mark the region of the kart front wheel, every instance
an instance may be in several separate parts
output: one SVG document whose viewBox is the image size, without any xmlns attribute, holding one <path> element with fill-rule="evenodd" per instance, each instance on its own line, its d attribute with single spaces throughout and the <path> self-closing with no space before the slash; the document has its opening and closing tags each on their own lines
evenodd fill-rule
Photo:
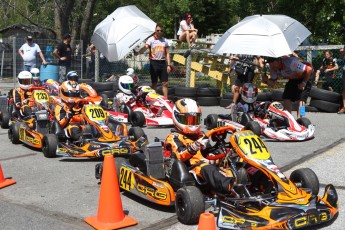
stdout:
<svg viewBox="0 0 345 230">
<path fill-rule="evenodd" d="M 252 121 L 248 122 L 245 126 L 245 130 L 250 130 L 255 134 L 258 136 L 262 135 L 261 134 L 261 127 L 258 122 L 254 121 Z"/>
<path fill-rule="evenodd" d="M 205 121 L 205 125 L 207 130 L 210 130 L 217 127 L 218 119 L 218 115 L 216 114 L 210 114 L 206 117 Z"/>
<path fill-rule="evenodd" d="M 306 188 L 310 189 L 313 195 L 318 195 L 319 191 L 319 181 L 317 176 L 314 171 L 309 168 L 302 168 L 293 171 L 290 176 L 290 180 L 296 184 L 298 188 Z"/>
<path fill-rule="evenodd" d="M 58 140 L 56 136 L 57 135 L 52 134 L 48 134 L 44 136 L 42 146 L 42 151 L 45 157 L 50 158 L 54 158 L 56 157 L 56 153 L 58 144 Z"/>
<path fill-rule="evenodd" d="M 12 124 L 11 125 L 9 128 L 8 132 L 8 136 L 10 140 L 13 144 L 20 144 L 21 142 L 19 138 L 19 133 L 20 127 L 22 124 L 20 122 L 16 122 Z"/>
<path fill-rule="evenodd" d="M 144 126 L 146 119 L 143 113 L 139 111 L 135 111 L 129 115 L 131 116 L 130 121 L 132 126 L 137 126 L 141 127 Z"/>
<path fill-rule="evenodd" d="M 177 190 L 176 194 L 175 203 L 175 207 L 177 216 L 179 221 L 184 224 L 188 225 L 197 224 L 199 219 L 199 217 L 205 210 L 205 206 L 204 197 L 200 190 L 197 187 L 193 186 L 186 186 Z"/>
<path fill-rule="evenodd" d="M 302 117 L 297 119 L 298 124 L 299 124 L 307 128 L 308 128 L 309 125 L 311 125 L 311 121 L 307 118 L 306 117 Z"/>
<path fill-rule="evenodd" d="M 0 116 L 0 122 L 1 128 L 5 129 L 9 128 L 10 115 L 8 111 L 3 111 Z"/>
</svg>

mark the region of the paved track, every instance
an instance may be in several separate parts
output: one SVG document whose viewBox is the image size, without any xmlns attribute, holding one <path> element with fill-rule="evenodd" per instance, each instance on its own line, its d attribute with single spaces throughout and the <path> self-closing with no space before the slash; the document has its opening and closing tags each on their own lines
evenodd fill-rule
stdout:
<svg viewBox="0 0 345 230">
<path fill-rule="evenodd" d="M 5 177 L 13 177 L 18 183 L 0 190 L 0 223 L 1 229 L 49 229 L 53 230 L 64 229 L 93 229 L 82 220 L 86 217 L 97 214 L 99 191 L 99 185 L 94 178 L 94 165 L 100 161 L 85 159 L 78 159 L 64 158 L 46 159 L 41 152 L 22 145 L 12 145 L 7 138 L 7 130 L 0 129 L 0 161 Z M 316 114 L 308 113 L 307 115 L 317 127 L 316 138 L 310 141 L 289 143 L 266 140 L 265 141 L 270 150 L 275 163 L 289 175 L 290 171 L 295 167 L 310 167 L 316 172 L 323 187 L 328 183 L 332 183 L 337 187 L 340 201 L 340 207 L 345 206 L 345 188 L 343 166 L 345 162 L 345 128 L 344 115 L 318 113 Z M 144 201 L 125 193 L 121 195 L 123 208 L 129 211 L 129 215 L 138 221 L 138 225 L 126 229 L 197 229 L 197 226 L 185 226 L 178 223 L 173 208 L 160 207 Z M 169 128 L 144 128 L 151 142 L 154 137 L 165 137 L 169 132 Z M 339 217 L 331 226 L 324 227 L 324 229 L 342 229 L 344 225 L 344 211 L 341 210 Z M 204 118 L 208 113 L 226 113 L 225 109 L 218 107 L 203 107 Z M 324 191 L 322 187 L 320 193 Z"/>
</svg>

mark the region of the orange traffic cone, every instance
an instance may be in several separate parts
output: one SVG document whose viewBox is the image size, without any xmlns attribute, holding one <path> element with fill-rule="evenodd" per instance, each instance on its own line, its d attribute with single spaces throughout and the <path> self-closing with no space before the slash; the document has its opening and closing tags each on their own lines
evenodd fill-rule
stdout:
<svg viewBox="0 0 345 230">
<path fill-rule="evenodd" d="M 216 230 L 216 226 L 215 219 L 214 215 L 211 213 L 202 213 L 199 218 L 198 230 Z"/>
<path fill-rule="evenodd" d="M 8 179 L 4 178 L 4 177 L 1 165 L 0 166 L 0 188 L 2 188 L 16 183 L 16 181 L 12 179 Z"/>
<path fill-rule="evenodd" d="M 118 183 L 118 179 L 116 173 L 116 168 L 113 155 L 105 155 L 104 159 L 103 170 L 101 181 L 100 193 L 97 216 L 89 216 L 83 220 L 96 229 L 116 229 L 138 224 L 136 220 L 124 214 L 122 207 L 122 203 L 120 195 L 120 191 Z"/>
</svg>

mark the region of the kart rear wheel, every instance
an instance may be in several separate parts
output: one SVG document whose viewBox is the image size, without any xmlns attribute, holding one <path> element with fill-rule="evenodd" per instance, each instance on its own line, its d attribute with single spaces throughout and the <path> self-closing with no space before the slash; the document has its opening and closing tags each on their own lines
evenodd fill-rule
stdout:
<svg viewBox="0 0 345 230">
<path fill-rule="evenodd" d="M 130 137 L 131 141 L 135 142 L 136 141 L 141 137 L 144 137 L 147 141 L 147 137 L 146 135 L 141 127 L 135 126 L 137 127 L 131 127 L 128 132 L 128 136 Z"/>
<path fill-rule="evenodd" d="M 299 124 L 307 128 L 308 128 L 309 125 L 311 125 L 311 121 L 307 118 L 306 117 L 302 117 L 297 119 L 298 124 Z"/>
<path fill-rule="evenodd" d="M 218 119 L 218 115 L 216 114 L 210 114 L 206 117 L 205 122 L 205 123 L 207 130 L 210 130 L 217 127 Z"/>
<path fill-rule="evenodd" d="M 314 171 L 309 168 L 302 168 L 293 171 L 290 176 L 290 180 L 296 184 L 298 188 L 306 188 L 310 189 L 313 195 L 317 195 L 319 192 L 319 181 L 317 176 Z"/>
<path fill-rule="evenodd" d="M 178 219 L 181 223 L 188 225 L 197 224 L 199 219 L 199 217 L 205 210 L 205 206 L 204 197 L 200 190 L 197 187 L 193 186 L 186 186 L 177 190 L 176 194 L 175 203 L 175 208 Z"/>
<path fill-rule="evenodd" d="M 56 136 L 57 135 L 52 134 L 48 134 L 44 136 L 42 146 L 42 151 L 45 157 L 50 158 L 54 158 L 56 157 L 56 153 L 58 144 L 58 140 Z"/>
<path fill-rule="evenodd" d="M 255 134 L 258 136 L 262 135 L 261 134 L 261 127 L 258 122 L 254 121 L 252 121 L 248 122 L 245 126 L 245 130 L 250 130 Z"/>
<path fill-rule="evenodd" d="M 142 127 L 145 123 L 146 119 L 143 113 L 139 111 L 134 111 L 131 115 L 130 121 L 132 126 L 137 126 Z"/>
<path fill-rule="evenodd" d="M 16 122 L 12 124 L 11 125 L 9 128 L 8 132 L 8 136 L 12 143 L 15 144 L 20 144 L 21 142 L 19 138 L 19 132 L 20 126 L 23 124 L 20 122 Z"/>
<path fill-rule="evenodd" d="M 0 115 L 0 122 L 1 128 L 6 129 L 10 128 L 9 127 L 10 115 L 8 111 L 3 111 Z"/>
</svg>

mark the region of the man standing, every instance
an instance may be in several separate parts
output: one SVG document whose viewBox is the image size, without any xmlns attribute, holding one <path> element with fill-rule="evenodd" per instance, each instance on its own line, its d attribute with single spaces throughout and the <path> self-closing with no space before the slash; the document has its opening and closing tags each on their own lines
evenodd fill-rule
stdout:
<svg viewBox="0 0 345 230">
<path fill-rule="evenodd" d="M 345 114 L 345 45 L 343 49 L 342 47 L 339 51 L 340 55 L 339 59 L 337 59 L 337 61 L 340 67 L 342 67 L 342 92 L 343 106 L 338 112 L 338 114 Z"/>
<path fill-rule="evenodd" d="M 304 89 L 313 72 L 313 68 L 310 66 L 303 63 L 299 62 L 298 58 L 292 57 L 288 57 L 272 58 L 267 58 L 267 63 L 269 63 L 270 71 L 270 76 L 269 80 L 267 75 L 263 76 L 263 82 L 270 86 L 274 86 L 276 83 L 279 76 L 289 80 L 286 84 L 283 95 L 284 105 L 285 109 L 291 113 L 292 109 L 292 102 L 299 101 L 301 100 L 301 96 Z M 297 117 L 300 117 L 299 110 L 297 111 Z"/>
<path fill-rule="evenodd" d="M 147 40 L 145 46 L 141 48 L 138 52 L 134 50 L 134 55 L 143 54 L 148 48 L 150 52 L 149 54 L 150 64 L 150 72 L 152 84 L 152 87 L 155 91 L 157 88 L 158 77 L 162 83 L 163 96 L 168 97 L 168 73 L 172 71 L 169 52 L 169 44 L 167 39 L 163 37 L 163 27 L 161 23 L 157 23 L 155 30 L 155 34 Z"/>
<path fill-rule="evenodd" d="M 59 80 L 61 84 L 65 79 L 66 74 L 69 72 L 71 64 L 72 54 L 72 49 L 70 45 L 71 39 L 71 35 L 68 33 L 67 33 L 63 35 L 63 42 L 60 43 L 56 48 L 53 53 L 58 59 L 59 71 L 59 75 L 60 79 Z"/>
<path fill-rule="evenodd" d="M 24 71 L 31 71 L 31 69 L 36 67 L 36 57 L 37 53 L 38 53 L 42 60 L 43 65 L 46 65 L 47 63 L 43 54 L 38 44 L 34 43 L 33 41 L 33 37 L 31 36 L 27 36 L 27 42 L 22 45 L 19 49 L 18 52 L 23 59 L 24 63 Z"/>
</svg>

